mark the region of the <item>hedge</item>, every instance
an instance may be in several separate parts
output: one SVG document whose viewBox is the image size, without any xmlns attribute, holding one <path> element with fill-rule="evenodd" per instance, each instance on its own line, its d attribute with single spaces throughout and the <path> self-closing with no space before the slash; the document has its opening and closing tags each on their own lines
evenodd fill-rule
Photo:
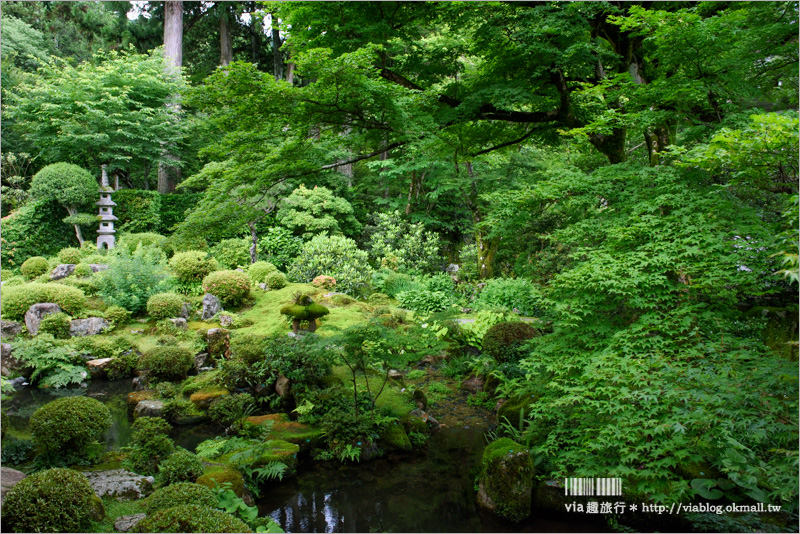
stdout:
<svg viewBox="0 0 800 534">
<path fill-rule="evenodd" d="M 74 232 L 74 227 L 62 222 L 63 218 L 67 216 L 66 210 L 54 201 L 33 201 L 2 219 L 2 239 L 0 239 L 0 261 L 4 267 L 18 267 L 28 258 L 34 256 L 52 256 L 62 249 L 68 247 L 77 246 L 78 242 Z M 83 235 L 91 236 L 96 228 L 82 227 Z"/>
<path fill-rule="evenodd" d="M 193 208 L 203 196 L 199 193 L 162 195 L 156 191 L 128 189 L 123 189 L 114 193 L 112 198 L 118 204 L 114 209 L 114 215 L 119 218 L 118 227 L 121 232 L 139 233 L 146 232 L 158 233 L 164 235 L 171 234 L 173 226 L 184 219 L 186 211 Z"/>
</svg>

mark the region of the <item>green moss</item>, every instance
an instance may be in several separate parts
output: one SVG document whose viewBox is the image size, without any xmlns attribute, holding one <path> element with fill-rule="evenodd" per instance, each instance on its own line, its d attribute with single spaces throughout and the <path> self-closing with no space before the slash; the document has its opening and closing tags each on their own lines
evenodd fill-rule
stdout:
<svg viewBox="0 0 800 534">
<path fill-rule="evenodd" d="M 188 482 L 178 482 L 159 489 L 147 498 L 145 504 L 147 513 L 151 514 L 157 511 L 175 506 L 186 504 L 196 504 L 209 507 L 216 507 L 217 499 L 213 491 L 204 485 Z"/>
<path fill-rule="evenodd" d="M 481 466 L 481 488 L 496 505 L 495 513 L 513 521 L 520 521 L 529 515 L 531 510 L 532 478 L 534 474 L 533 460 L 525 447 L 508 438 L 502 438 L 490 444 L 484 450 Z"/>
<path fill-rule="evenodd" d="M 290 304 L 281 308 L 280 313 L 284 315 L 288 316 L 294 319 L 304 320 L 308 318 L 308 311 L 305 306 L 297 304 Z"/>
<path fill-rule="evenodd" d="M 197 479 L 195 483 L 214 489 L 216 485 L 221 485 L 225 483 L 230 483 L 232 491 L 239 497 L 243 497 L 246 492 L 246 488 L 242 474 L 236 469 L 228 465 L 213 465 L 206 470 L 204 474 Z"/>
<path fill-rule="evenodd" d="M 102 498 L 102 502 L 105 510 L 105 517 L 99 521 L 92 521 L 86 532 L 101 533 L 115 532 L 114 527 L 114 522 L 120 517 L 128 515 L 132 515 L 145 512 L 144 505 L 144 500 L 119 501 L 112 497 Z"/>
<path fill-rule="evenodd" d="M 193 504 L 186 504 L 158 511 L 141 521 L 137 526 L 138 532 L 214 532 L 247 533 L 252 531 L 244 522 L 229 514 L 212 508 Z"/>
<path fill-rule="evenodd" d="M 275 440 L 281 440 L 298 445 L 301 450 L 307 450 L 319 446 L 322 441 L 323 432 L 320 430 L 303 423 L 290 421 L 286 414 L 268 414 L 270 415 L 252 416 L 247 418 L 247 422 L 267 428 L 268 431 L 264 438 L 266 441 Z"/>
<path fill-rule="evenodd" d="M 376 407 L 388 409 L 398 417 L 404 416 L 415 407 L 411 399 L 411 395 L 401 391 L 399 387 L 394 383 L 390 381 L 386 385 L 377 400 Z M 352 388 L 352 377 L 349 370 L 346 366 L 333 367 L 333 374 L 341 380 L 346 387 Z M 377 374 L 369 374 L 369 381 L 370 391 L 376 392 L 380 390 L 383 383 L 384 377 Z M 366 391 L 366 386 L 363 375 L 357 376 L 357 384 L 360 391 Z"/>
<path fill-rule="evenodd" d="M 200 409 L 207 408 L 212 401 L 218 398 L 229 395 L 230 393 L 228 389 L 218 386 L 212 386 L 201 389 L 190 396 L 190 401 Z"/>
<path fill-rule="evenodd" d="M 396 422 L 388 425 L 381 434 L 380 438 L 385 448 L 389 450 L 411 451 L 412 447 L 411 443 L 402 425 Z"/>
</svg>

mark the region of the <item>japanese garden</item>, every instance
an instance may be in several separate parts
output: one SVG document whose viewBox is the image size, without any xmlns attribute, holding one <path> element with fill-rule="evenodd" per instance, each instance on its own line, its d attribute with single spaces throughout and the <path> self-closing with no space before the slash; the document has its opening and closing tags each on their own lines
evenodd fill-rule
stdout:
<svg viewBox="0 0 800 534">
<path fill-rule="evenodd" d="M 0 7 L 2 98 L 0 262 L 2 532 L 799 532 L 798 329 L 798 3 L 794 2 L 564 2 L 3 1 Z"/>
</svg>

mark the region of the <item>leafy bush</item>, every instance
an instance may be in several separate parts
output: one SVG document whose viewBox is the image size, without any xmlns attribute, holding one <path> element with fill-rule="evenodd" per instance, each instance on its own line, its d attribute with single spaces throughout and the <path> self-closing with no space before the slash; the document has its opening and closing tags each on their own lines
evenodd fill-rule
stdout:
<svg viewBox="0 0 800 534">
<path fill-rule="evenodd" d="M 41 276 L 49 271 L 49 264 L 46 258 L 39 256 L 35 256 L 27 259 L 22 265 L 20 270 L 26 278 L 31 279 Z"/>
<path fill-rule="evenodd" d="M 372 274 L 372 282 L 374 287 L 385 293 L 394 299 L 398 293 L 406 291 L 419 291 L 427 289 L 425 285 L 419 280 L 407 274 L 385 269 L 382 269 Z"/>
<path fill-rule="evenodd" d="M 115 357 L 121 354 L 125 351 L 129 351 L 135 345 L 135 341 L 126 335 L 121 336 L 81 336 L 72 338 L 69 344 L 76 352 L 82 356 L 90 356 L 93 358 L 104 358 Z"/>
<path fill-rule="evenodd" d="M 520 279 L 495 278 L 488 280 L 475 302 L 475 308 L 480 309 L 491 309 L 504 308 L 510 311 L 516 309 L 518 313 L 524 316 L 533 316 L 540 317 L 542 313 L 542 299 L 536 286 L 526 280 Z"/>
<path fill-rule="evenodd" d="M 113 360 L 109 362 L 106 368 L 106 375 L 109 380 L 115 380 L 125 378 L 129 378 L 135 371 L 139 361 L 139 354 L 131 350 L 113 358 Z"/>
<path fill-rule="evenodd" d="M 446 310 L 451 304 L 451 298 L 449 294 L 439 291 L 417 290 L 411 290 L 398 293 L 396 298 L 401 307 L 424 313 L 431 313 Z"/>
<path fill-rule="evenodd" d="M 126 322 L 130 319 L 130 312 L 124 308 L 119 306 L 111 306 L 106 309 L 104 313 L 106 319 L 112 322 L 114 326 L 120 325 Z"/>
<path fill-rule="evenodd" d="M 62 264 L 77 264 L 81 262 L 82 257 L 82 253 L 81 249 L 69 247 L 62 249 L 58 252 L 58 258 Z"/>
<path fill-rule="evenodd" d="M 483 339 L 487 331 L 493 326 L 499 323 L 516 320 L 516 316 L 508 312 L 479 311 L 474 322 L 461 324 L 457 336 L 459 341 L 464 344 L 480 349 L 482 348 Z"/>
<path fill-rule="evenodd" d="M 175 451 L 158 465 L 158 472 L 156 476 L 156 485 L 160 487 L 167 486 L 181 482 L 193 482 L 203 474 L 203 465 L 200 459 L 194 454 L 182 448 L 178 447 Z"/>
<path fill-rule="evenodd" d="M 147 311 L 150 316 L 156 319 L 165 319 L 179 317 L 184 300 L 180 295 L 173 293 L 158 293 L 150 297 L 147 301 Z"/>
<path fill-rule="evenodd" d="M 211 273 L 203 279 L 202 285 L 205 292 L 210 293 L 220 299 L 224 305 L 228 305 L 235 306 L 239 304 L 249 295 L 250 289 L 250 280 L 244 273 L 232 270 L 225 270 Z"/>
<path fill-rule="evenodd" d="M 227 427 L 243 418 L 246 414 L 251 413 L 255 406 L 253 397 L 249 394 L 245 393 L 241 394 L 227 395 L 216 399 L 211 403 L 208 410 L 208 414 L 211 420 L 219 424 L 224 427 Z"/>
<path fill-rule="evenodd" d="M 15 532 L 86 532 L 95 513 L 97 504 L 94 492 L 87 478 L 79 472 L 69 469 L 50 469 L 30 475 L 22 480 L 6 494 L 3 504 L 3 522 L 4 530 Z"/>
<path fill-rule="evenodd" d="M 20 439 L 5 439 L 4 436 L 2 449 L 0 452 L 0 460 L 3 464 L 10 465 L 18 465 L 30 460 L 33 454 L 34 443 L 30 440 Z M 7 417 L 4 413 L 4 419 L 3 424 L 8 426 Z"/>
<path fill-rule="evenodd" d="M 330 189 L 320 186 L 316 186 L 309 190 L 302 184 L 280 203 L 277 218 L 281 225 L 292 230 L 295 235 L 301 235 L 305 239 L 309 239 L 320 233 L 355 235 L 360 229 L 361 225 L 353 215 L 353 209 L 348 201 L 340 197 L 336 197 Z"/>
<path fill-rule="evenodd" d="M 151 349 L 142 354 L 139 363 L 140 367 L 149 370 L 150 376 L 158 380 L 182 380 L 186 375 L 193 363 L 192 353 L 188 350 L 177 346 L 160 346 Z"/>
<path fill-rule="evenodd" d="M 199 283 L 210 273 L 218 269 L 218 264 L 217 260 L 206 252 L 200 251 L 177 252 L 169 261 L 169 267 L 179 281 L 185 283 Z"/>
<path fill-rule="evenodd" d="M 32 339 L 17 339 L 13 343 L 15 358 L 34 369 L 30 379 L 32 383 L 36 383 L 40 386 L 59 388 L 72 384 L 80 384 L 88 375 L 83 360 L 77 353 L 64 346 L 56 346 L 54 338 L 48 334 L 40 334 Z"/>
<path fill-rule="evenodd" d="M 133 422 L 131 427 L 132 433 L 132 438 L 129 446 L 122 450 L 127 453 L 123 465 L 135 472 L 144 475 L 156 475 L 159 463 L 171 455 L 175 450 L 174 444 L 168 436 L 171 426 L 164 419 L 156 417 L 140 417 Z"/>
<path fill-rule="evenodd" d="M 323 234 L 316 236 L 304 245 L 302 250 L 291 266 L 288 274 L 291 279 L 301 282 L 310 282 L 319 275 L 328 275 L 336 279 L 339 290 L 352 295 L 356 295 L 368 286 L 372 269 L 369 265 L 367 253 L 359 249 L 354 241 L 348 238 L 340 236 L 330 236 Z"/>
<path fill-rule="evenodd" d="M 116 247 L 110 257 L 109 268 L 98 274 L 100 290 L 99 294 L 108 304 L 120 306 L 135 314 L 144 311 L 148 300 L 152 295 L 164 291 L 167 287 L 167 273 L 165 269 L 166 259 L 164 254 L 160 249 L 148 248 L 142 246 L 135 249 L 131 254 L 126 247 Z"/>
<path fill-rule="evenodd" d="M 482 344 L 482 350 L 494 358 L 497 362 L 513 362 L 517 361 L 525 355 L 522 352 L 522 347 L 526 341 L 540 335 L 540 332 L 529 324 L 524 322 L 503 322 L 495 325 L 488 329 L 484 336 Z"/>
<path fill-rule="evenodd" d="M 2 219 L 2 247 L 0 247 L 0 260 L 3 266 L 11 266 L 18 267 L 28 258 L 32 256 L 55 254 L 62 248 L 69 246 L 74 242 L 75 238 L 73 232 L 67 232 L 65 227 L 61 220 L 63 216 L 63 207 L 54 201 L 35 200 L 28 203 L 10 215 Z"/>
<path fill-rule="evenodd" d="M 249 265 L 247 272 L 248 276 L 253 284 L 263 283 L 268 275 L 279 270 L 274 264 L 264 261 L 258 261 Z"/>
<path fill-rule="evenodd" d="M 281 289 L 286 286 L 288 282 L 285 274 L 279 271 L 275 271 L 267 275 L 265 283 L 268 290 L 276 290 Z"/>
<path fill-rule="evenodd" d="M 285 271 L 299 253 L 303 245 L 303 240 L 293 235 L 291 231 L 281 226 L 276 226 L 270 228 L 258 238 L 258 250 L 259 256 L 263 256 L 278 268 Z"/>
<path fill-rule="evenodd" d="M 66 314 L 61 312 L 46 315 L 41 321 L 39 327 L 39 332 L 42 333 L 50 334 L 57 339 L 68 339 L 70 336 L 70 317 Z"/>
<path fill-rule="evenodd" d="M 121 248 L 132 254 L 136 251 L 139 246 L 146 249 L 158 249 L 165 253 L 168 247 L 167 242 L 167 238 L 157 233 L 144 232 L 142 233 L 123 233 L 117 241 L 115 249 Z"/>
<path fill-rule="evenodd" d="M 211 508 L 215 508 L 217 504 L 217 495 L 208 487 L 191 482 L 177 482 L 158 489 L 145 499 L 145 509 L 148 514 L 152 514 L 157 511 L 185 504 L 194 504 Z M 180 450 L 168 458 L 170 458 L 184 449 L 178 449 Z M 193 455 L 196 460 L 198 458 Z"/>
<path fill-rule="evenodd" d="M 437 234 L 425 230 L 422 223 L 410 223 L 404 220 L 398 210 L 391 213 L 376 212 L 372 217 L 372 223 L 365 228 L 365 234 L 369 236 L 367 248 L 370 259 L 375 267 L 391 264 L 395 268 L 424 272 L 433 272 L 438 268 L 441 260 L 440 254 L 441 240 Z"/>
<path fill-rule="evenodd" d="M 87 297 L 95 296 L 99 290 L 99 280 L 93 277 L 87 278 L 68 277 L 55 282 L 57 284 L 81 290 Z"/>
<path fill-rule="evenodd" d="M 111 426 L 111 415 L 109 409 L 101 402 L 92 398 L 79 396 L 56 399 L 36 410 L 30 420 L 30 427 L 34 440 L 48 451 L 58 454 L 69 453 L 80 455 L 84 454 L 86 448 L 102 436 L 103 432 Z"/>
<path fill-rule="evenodd" d="M 223 239 L 211 248 L 211 254 L 219 263 L 223 267 L 227 269 L 246 268 L 251 263 L 251 259 L 249 250 L 252 243 L 248 238 L 234 238 L 232 239 Z"/>
<path fill-rule="evenodd" d="M 73 274 L 77 277 L 88 277 L 93 276 L 94 272 L 88 263 L 80 263 L 76 265 Z"/>
<path fill-rule="evenodd" d="M 230 344 L 232 357 L 240 359 L 248 364 L 251 364 L 264 357 L 264 349 L 269 337 L 262 335 L 249 332 L 244 333 L 237 333 L 232 336 Z"/>
<path fill-rule="evenodd" d="M 224 512 L 209 507 L 192 504 L 187 504 L 157 511 L 144 519 L 136 526 L 138 532 L 151 532 L 155 533 L 164 532 L 205 532 L 228 533 L 248 533 L 253 532 L 246 523 Z"/>
</svg>

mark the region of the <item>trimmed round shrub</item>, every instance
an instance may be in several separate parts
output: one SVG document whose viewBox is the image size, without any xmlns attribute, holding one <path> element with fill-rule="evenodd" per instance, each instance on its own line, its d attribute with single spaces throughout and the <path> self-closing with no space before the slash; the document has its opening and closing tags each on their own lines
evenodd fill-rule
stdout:
<svg viewBox="0 0 800 534">
<path fill-rule="evenodd" d="M 24 261 L 20 269 L 24 276 L 29 279 L 33 279 L 42 275 L 49 271 L 49 264 L 46 258 L 39 256 L 33 256 Z"/>
<path fill-rule="evenodd" d="M 170 456 L 175 450 L 174 444 L 168 435 L 171 428 L 170 423 L 159 417 L 142 416 L 136 419 L 131 426 L 132 434 L 131 444 L 127 448 L 128 455 L 124 461 L 125 467 L 139 474 L 146 475 L 153 475 L 157 473 L 159 463 Z"/>
<path fill-rule="evenodd" d="M 388 295 L 384 293 L 373 293 L 368 297 L 367 301 L 370 305 L 377 306 L 387 306 L 391 304 L 390 299 Z"/>
<path fill-rule="evenodd" d="M 86 532 L 95 513 L 96 508 L 95 494 L 87 478 L 76 470 L 58 468 L 38 472 L 23 479 L 6 494 L 3 504 L 3 530 L 7 532 Z"/>
<path fill-rule="evenodd" d="M 66 264 L 77 264 L 81 262 L 82 258 L 82 253 L 81 249 L 75 248 L 64 248 L 59 251 L 57 256 L 61 263 Z"/>
<path fill-rule="evenodd" d="M 167 238 L 159 234 L 153 233 L 131 233 L 129 234 L 123 234 L 117 241 L 117 246 L 122 247 L 128 250 L 128 252 L 133 253 L 140 244 L 144 247 L 154 247 L 162 249 L 166 252 L 167 244 Z"/>
<path fill-rule="evenodd" d="M 499 362 L 514 362 L 519 360 L 523 355 L 522 347 L 527 340 L 540 336 L 540 331 L 525 322 L 503 322 L 495 325 L 488 329 L 483 339 L 482 346 L 483 351 Z"/>
<path fill-rule="evenodd" d="M 330 291 L 334 289 L 336 285 L 336 279 L 330 276 L 324 275 L 319 275 L 312 280 L 312 285 L 325 289 Z"/>
<path fill-rule="evenodd" d="M 240 304 L 249 293 L 250 289 L 250 281 L 246 274 L 238 271 L 230 270 L 224 270 L 211 273 L 203 279 L 202 285 L 204 291 L 218 297 L 224 305 L 230 305 L 234 306 Z"/>
<path fill-rule="evenodd" d="M 331 276 L 337 280 L 337 289 L 351 295 L 356 295 L 368 287 L 372 271 L 368 261 L 368 256 L 366 252 L 358 248 L 356 242 L 351 239 L 341 236 L 330 236 L 323 234 L 316 236 L 304 245 L 302 250 L 291 266 L 287 274 L 291 280 L 298 282 L 310 282 L 319 275 Z"/>
<path fill-rule="evenodd" d="M 111 426 L 112 419 L 109 409 L 101 402 L 93 398 L 80 396 L 60 398 L 42 406 L 36 410 L 30 420 L 29 427 L 35 441 L 50 451 L 60 453 L 79 453 L 96 440 Z"/>
<path fill-rule="evenodd" d="M 172 484 L 186 482 L 193 482 L 202 475 L 204 470 L 202 462 L 196 455 L 183 448 L 178 448 L 171 455 L 159 463 L 156 478 L 156 485 L 160 487 L 168 486 Z"/>
<path fill-rule="evenodd" d="M 176 346 L 159 346 L 145 352 L 141 357 L 139 363 L 140 368 L 150 370 L 150 376 L 158 380 L 164 380 L 171 381 L 184 379 L 193 362 L 192 354 L 189 350 Z"/>
<path fill-rule="evenodd" d="M 174 293 L 159 293 L 150 297 L 147 302 L 147 311 L 150 316 L 156 319 L 166 319 L 176 317 L 180 314 L 183 303 L 183 297 Z"/>
<path fill-rule="evenodd" d="M 269 274 L 278 271 L 277 267 L 269 262 L 263 261 L 259 261 L 250 265 L 247 272 L 251 282 L 255 284 L 263 282 Z"/>
<path fill-rule="evenodd" d="M 66 314 L 62 312 L 46 315 L 41 321 L 39 327 L 39 332 L 51 334 L 55 339 L 66 339 L 70 337 L 70 317 Z"/>
<path fill-rule="evenodd" d="M 130 318 L 130 312 L 124 308 L 117 306 L 111 306 L 106 309 L 104 313 L 107 320 L 112 321 L 114 325 L 118 325 L 127 322 Z"/>
<path fill-rule="evenodd" d="M 149 515 L 136 525 L 136 530 L 143 533 L 180 532 L 209 533 L 251 533 L 252 531 L 247 524 L 231 515 L 213 508 L 194 504 L 187 504 L 161 510 Z"/>
<path fill-rule="evenodd" d="M 265 281 L 267 289 L 271 290 L 275 290 L 284 288 L 287 284 L 287 279 L 285 274 L 279 271 L 275 271 L 266 276 L 266 281 Z"/>
<path fill-rule="evenodd" d="M 191 482 L 180 482 L 158 489 L 145 500 L 146 513 L 150 514 L 165 509 L 186 504 L 194 504 L 212 508 L 216 508 L 218 501 L 214 492 L 208 487 Z"/>
<path fill-rule="evenodd" d="M 15 320 L 21 320 L 31 305 L 38 303 L 57 303 L 64 312 L 74 316 L 82 310 L 86 303 L 85 294 L 80 289 L 56 283 L 30 283 L 23 286 L 16 286 L 2 289 L 2 311 L 4 319 Z"/>
<path fill-rule="evenodd" d="M 218 262 L 227 269 L 246 268 L 251 262 L 251 258 L 249 250 L 252 243 L 250 239 L 246 238 L 235 238 L 231 239 L 223 239 L 211 248 L 211 253 Z"/>
<path fill-rule="evenodd" d="M 177 252 L 169 261 L 169 267 L 179 281 L 185 283 L 200 282 L 210 273 L 216 271 L 219 267 L 217 260 L 206 252 L 198 251 Z"/>
<path fill-rule="evenodd" d="M 88 263 L 80 263 L 76 265 L 76 266 L 73 272 L 74 275 L 78 277 L 88 277 L 93 276 L 94 272 Z"/>
</svg>

